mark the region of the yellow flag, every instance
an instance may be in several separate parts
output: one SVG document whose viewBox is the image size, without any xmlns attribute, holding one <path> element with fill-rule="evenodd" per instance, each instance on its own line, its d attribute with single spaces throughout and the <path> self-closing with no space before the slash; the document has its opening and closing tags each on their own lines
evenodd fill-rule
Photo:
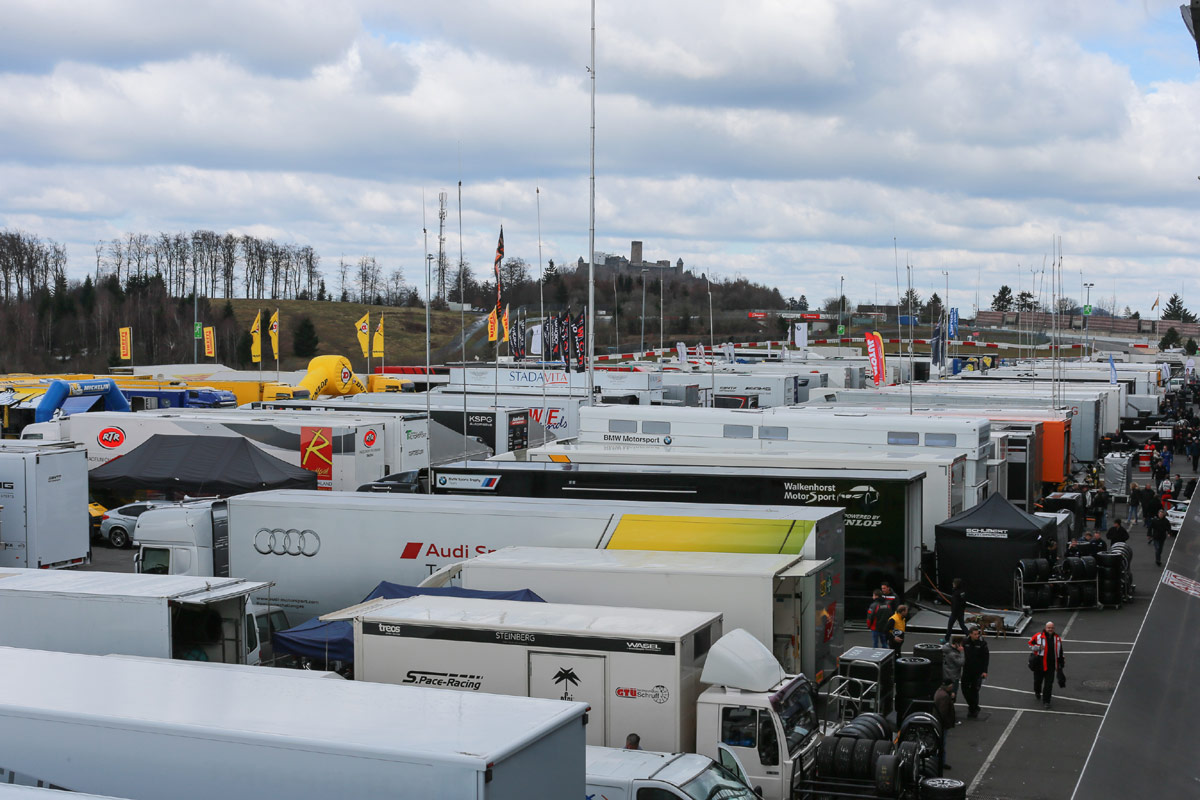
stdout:
<svg viewBox="0 0 1200 800">
<path fill-rule="evenodd" d="M 362 352 L 364 358 L 368 356 L 368 346 L 370 330 L 369 323 L 369 311 L 361 317 L 356 324 L 356 331 L 358 339 Z"/>
<path fill-rule="evenodd" d="M 384 356 L 384 325 L 383 314 L 380 312 L 379 320 L 372 339 L 372 357 L 381 358 Z"/>
<path fill-rule="evenodd" d="M 203 330 L 204 352 L 206 357 L 215 357 L 215 328 L 205 326 Z"/>
<path fill-rule="evenodd" d="M 503 327 L 503 342 L 509 342 L 509 304 L 506 303 L 502 319 Z"/>
<path fill-rule="evenodd" d="M 120 360 L 132 360 L 132 327 L 121 327 L 119 331 Z"/>
<path fill-rule="evenodd" d="M 261 309 L 257 314 L 251 329 L 251 359 L 253 363 L 261 363 L 262 359 L 261 324 Z"/>
<path fill-rule="evenodd" d="M 488 341 L 493 342 L 497 341 L 498 335 L 498 321 L 496 309 L 494 307 L 490 312 L 488 318 Z"/>
<path fill-rule="evenodd" d="M 270 319 L 268 332 L 270 338 L 273 356 L 275 360 L 279 360 L 279 349 L 278 345 L 279 329 L 279 310 L 277 309 L 272 315 Z"/>
</svg>

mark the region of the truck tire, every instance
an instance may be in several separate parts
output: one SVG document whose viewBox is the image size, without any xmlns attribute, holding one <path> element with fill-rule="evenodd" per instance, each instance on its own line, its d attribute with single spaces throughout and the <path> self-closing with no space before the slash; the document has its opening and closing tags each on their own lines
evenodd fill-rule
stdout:
<svg viewBox="0 0 1200 800">
<path fill-rule="evenodd" d="M 891 754 L 881 756 L 876 763 L 874 776 L 875 786 L 877 796 L 887 798 L 893 798 L 897 796 L 901 787 L 899 776 L 899 760 L 896 755 Z"/>
<path fill-rule="evenodd" d="M 966 800 L 966 785 L 963 781 L 951 778 L 941 777 L 928 777 L 921 780 L 919 795 L 922 800 Z"/>
<path fill-rule="evenodd" d="M 853 778 L 853 760 L 856 746 L 859 740 L 854 738 L 841 737 L 837 739 L 834 762 L 834 772 L 837 777 L 848 778 Z"/>
<path fill-rule="evenodd" d="M 112 547 L 116 549 L 124 549 L 128 547 L 130 542 L 130 538 L 126 530 L 121 527 L 112 527 L 109 532 L 109 542 Z"/>
</svg>

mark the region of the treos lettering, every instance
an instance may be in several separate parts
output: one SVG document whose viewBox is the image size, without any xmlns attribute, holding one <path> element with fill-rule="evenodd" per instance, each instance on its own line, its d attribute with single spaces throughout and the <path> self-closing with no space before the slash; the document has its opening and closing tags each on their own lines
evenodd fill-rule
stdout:
<svg viewBox="0 0 1200 800">
<path fill-rule="evenodd" d="M 254 536 L 254 547 L 257 552 L 264 555 L 280 555 L 314 557 L 320 550 L 321 542 L 319 535 L 311 529 L 300 530 L 294 529 L 272 529 L 260 528 Z"/>
</svg>

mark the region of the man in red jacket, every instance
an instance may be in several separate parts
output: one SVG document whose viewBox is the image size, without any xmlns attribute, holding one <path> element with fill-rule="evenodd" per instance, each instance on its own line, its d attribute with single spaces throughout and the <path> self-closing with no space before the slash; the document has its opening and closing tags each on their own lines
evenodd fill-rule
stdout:
<svg viewBox="0 0 1200 800">
<path fill-rule="evenodd" d="M 1062 639 L 1055 631 L 1054 623 L 1048 621 L 1042 630 L 1032 636 L 1028 643 L 1031 649 L 1030 667 L 1034 674 L 1034 697 L 1040 697 L 1045 708 L 1050 708 L 1053 685 L 1057 674 L 1060 687 L 1065 685 L 1065 675 L 1063 671 L 1065 660 L 1062 647 Z"/>
</svg>

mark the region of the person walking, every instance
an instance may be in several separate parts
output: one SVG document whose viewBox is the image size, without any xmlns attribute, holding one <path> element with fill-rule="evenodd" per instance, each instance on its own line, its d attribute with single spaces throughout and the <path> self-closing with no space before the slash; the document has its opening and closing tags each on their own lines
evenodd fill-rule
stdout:
<svg viewBox="0 0 1200 800">
<path fill-rule="evenodd" d="M 950 599 L 950 612 L 945 635 L 942 640 L 943 644 L 949 642 L 953 629 L 954 623 L 957 621 L 964 636 L 968 633 L 965 622 L 966 596 L 962 579 L 957 577 L 952 580 L 952 591 Z"/>
<path fill-rule="evenodd" d="M 1162 466 L 1165 473 L 1169 473 L 1171 471 L 1173 460 L 1173 450 L 1169 444 L 1163 444 L 1162 461 Z"/>
<path fill-rule="evenodd" d="M 1063 671 L 1065 660 L 1061 637 L 1055 633 L 1055 624 L 1049 620 L 1042 630 L 1034 634 L 1029 641 L 1031 651 L 1029 665 L 1034 674 L 1034 695 L 1042 700 L 1044 708 L 1050 708 L 1054 680 L 1057 675 L 1060 687 L 1065 686 L 1065 675 Z"/>
<path fill-rule="evenodd" d="M 1183 499 L 1190 501 L 1195 492 L 1197 484 L 1197 478 L 1192 476 L 1188 481 L 1183 492 Z"/>
<path fill-rule="evenodd" d="M 1126 522 L 1130 525 L 1139 521 L 1143 498 L 1143 491 L 1136 482 L 1131 484 L 1131 488 L 1127 501 L 1127 513 Z"/>
<path fill-rule="evenodd" d="M 1093 528 L 1097 531 L 1103 531 L 1107 526 L 1107 519 L 1108 509 L 1111 503 L 1111 496 L 1102 485 L 1093 493 L 1091 511 L 1095 520 Z"/>
<path fill-rule="evenodd" d="M 1158 495 L 1152 488 L 1147 487 L 1143 495 L 1142 510 L 1143 520 L 1149 532 L 1151 524 L 1163 507 Z"/>
<path fill-rule="evenodd" d="M 1200 472 L 1200 441 L 1193 437 L 1187 446 L 1187 453 L 1190 458 L 1193 472 Z"/>
<path fill-rule="evenodd" d="M 1126 542 L 1130 539 L 1128 531 L 1124 526 L 1122 520 L 1118 517 L 1114 522 L 1113 526 L 1108 529 L 1107 537 L 1111 544 L 1115 544 L 1121 542 Z"/>
<path fill-rule="evenodd" d="M 976 625 L 971 631 L 963 645 L 964 660 L 961 683 L 962 693 L 968 704 L 967 717 L 973 719 L 978 717 L 980 709 L 979 700 L 983 682 L 987 677 L 990 658 L 989 648 L 980 628 Z"/>
<path fill-rule="evenodd" d="M 897 608 L 895 613 L 887 619 L 886 628 L 888 645 L 893 649 L 898 658 L 902 655 L 905 636 L 906 620 L 908 608 L 905 604 Z"/>
<path fill-rule="evenodd" d="M 873 591 L 873 598 L 867 613 L 867 621 L 868 627 L 872 634 L 872 648 L 884 648 L 888 646 L 886 631 L 888 618 L 891 614 L 891 609 L 883 597 L 881 590 L 877 589 Z"/>
<path fill-rule="evenodd" d="M 1162 552 L 1164 544 L 1171 531 L 1171 526 L 1165 515 L 1165 512 L 1160 509 L 1155 517 L 1151 520 L 1148 535 L 1148 542 L 1153 544 L 1157 566 L 1162 566 Z"/>
<path fill-rule="evenodd" d="M 958 695 L 965 661 L 964 648 L 964 638 L 960 636 L 954 636 L 952 640 L 942 646 L 942 654 L 943 678 L 952 682 L 954 695 Z"/>
<path fill-rule="evenodd" d="M 946 733 L 955 726 L 956 720 L 954 704 L 955 698 L 952 681 L 943 679 L 933 698 L 934 709 L 942 728 L 941 745 L 939 752 L 939 772 L 951 769 L 951 765 L 946 762 Z"/>
<path fill-rule="evenodd" d="M 1177 500 L 1179 499 L 1183 490 L 1183 482 L 1180 474 L 1176 473 L 1173 480 L 1172 500 Z"/>
</svg>

